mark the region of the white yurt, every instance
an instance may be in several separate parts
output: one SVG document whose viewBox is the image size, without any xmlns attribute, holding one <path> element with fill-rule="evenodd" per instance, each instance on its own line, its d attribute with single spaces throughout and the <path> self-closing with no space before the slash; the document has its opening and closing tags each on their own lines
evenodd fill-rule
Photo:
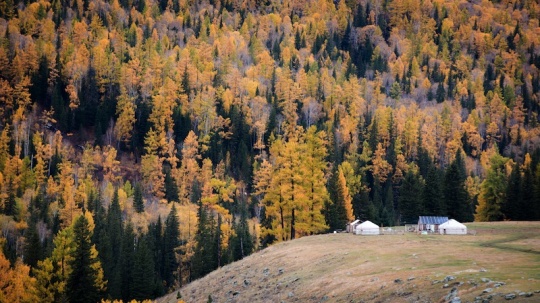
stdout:
<svg viewBox="0 0 540 303">
<path fill-rule="evenodd" d="M 379 226 L 370 221 L 366 221 L 356 226 L 355 233 L 357 235 L 380 235 Z"/>
<path fill-rule="evenodd" d="M 451 219 L 446 222 L 440 225 L 439 226 L 439 233 L 445 235 L 443 234 L 454 235 L 463 235 L 467 234 L 467 227 L 463 224 L 453 219 Z"/>
</svg>

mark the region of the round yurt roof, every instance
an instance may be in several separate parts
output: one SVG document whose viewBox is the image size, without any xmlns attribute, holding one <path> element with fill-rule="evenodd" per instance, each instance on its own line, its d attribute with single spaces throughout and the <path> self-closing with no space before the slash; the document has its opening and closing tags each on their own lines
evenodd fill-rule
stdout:
<svg viewBox="0 0 540 303">
<path fill-rule="evenodd" d="M 369 229 L 378 229 L 379 227 L 379 226 L 370 221 L 366 221 L 362 223 L 356 228 Z"/>
<path fill-rule="evenodd" d="M 444 228 L 449 229 L 454 228 L 459 229 L 463 229 L 467 228 L 465 225 L 453 219 L 451 219 L 446 222 L 440 225 L 439 228 L 440 229 Z"/>
</svg>

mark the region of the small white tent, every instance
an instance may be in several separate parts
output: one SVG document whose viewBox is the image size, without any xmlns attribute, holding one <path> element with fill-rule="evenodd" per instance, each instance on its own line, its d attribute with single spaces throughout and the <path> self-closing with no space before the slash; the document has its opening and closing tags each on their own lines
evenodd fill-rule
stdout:
<svg viewBox="0 0 540 303">
<path fill-rule="evenodd" d="M 366 221 L 356 226 L 355 233 L 357 235 L 380 235 L 379 226 L 375 224 L 370 221 Z"/>
<path fill-rule="evenodd" d="M 462 235 L 467 234 L 467 227 L 464 225 L 453 219 L 451 219 L 446 222 L 440 225 L 439 226 L 439 230 L 440 234 L 457 235 Z"/>
</svg>

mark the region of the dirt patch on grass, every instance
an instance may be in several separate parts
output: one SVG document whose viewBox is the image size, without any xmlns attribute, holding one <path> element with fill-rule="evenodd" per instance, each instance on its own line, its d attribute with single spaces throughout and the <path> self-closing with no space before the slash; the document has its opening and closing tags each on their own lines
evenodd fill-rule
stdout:
<svg viewBox="0 0 540 303">
<path fill-rule="evenodd" d="M 375 236 L 357 236 L 349 234 L 331 234 L 308 237 L 275 245 L 235 263 L 226 266 L 180 289 L 182 299 L 188 302 L 206 302 L 210 294 L 215 302 L 414 302 L 445 302 L 454 289 L 463 302 L 473 302 L 475 297 L 492 295 L 492 303 L 505 301 L 503 295 L 514 291 L 533 292 L 540 289 L 540 258 L 536 255 L 515 248 L 537 251 L 540 222 L 503 222 L 486 224 L 472 224 L 477 231 L 476 235 L 457 236 L 421 235 L 414 234 Z M 518 297 L 520 302 L 539 302 L 539 293 L 530 298 Z M 158 302 L 176 302 L 176 291 L 169 296 L 159 299 Z M 490 288 L 490 292 L 482 293 Z"/>
</svg>

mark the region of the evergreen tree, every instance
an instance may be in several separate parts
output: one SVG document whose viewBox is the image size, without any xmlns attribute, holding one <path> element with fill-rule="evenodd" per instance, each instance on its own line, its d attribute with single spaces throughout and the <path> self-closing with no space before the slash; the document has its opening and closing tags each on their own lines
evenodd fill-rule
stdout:
<svg viewBox="0 0 540 303">
<path fill-rule="evenodd" d="M 521 185 L 522 199 L 521 206 L 518 213 L 518 220 L 537 220 L 540 218 L 535 215 L 534 190 L 534 177 L 531 168 L 527 167 L 524 172 L 524 174 Z"/>
<path fill-rule="evenodd" d="M 520 171 L 519 164 L 516 163 L 513 168 L 508 180 L 508 183 L 506 189 L 506 198 L 503 205 L 501 206 L 501 210 L 504 215 L 505 219 L 515 220 L 519 220 L 521 216 L 520 215 L 522 205 L 520 205 L 523 200 L 522 184 L 522 180 Z"/>
<path fill-rule="evenodd" d="M 129 302 L 133 298 L 134 286 L 134 277 L 135 277 L 133 272 L 135 267 L 135 235 L 133 230 L 133 226 L 130 221 L 125 227 L 123 234 L 121 256 L 121 297 L 124 302 Z"/>
<path fill-rule="evenodd" d="M 380 215 L 381 221 L 382 226 L 395 226 L 395 218 L 394 195 L 394 189 L 390 180 L 385 181 L 385 191 L 383 200 L 383 204 Z"/>
<path fill-rule="evenodd" d="M 272 220 L 270 217 L 266 216 L 266 208 L 262 206 L 261 211 L 260 218 L 260 224 L 261 228 L 267 229 L 271 229 L 272 227 Z M 259 245 L 263 248 L 267 247 L 270 244 L 276 241 L 277 240 L 275 236 L 275 234 L 270 233 L 266 233 L 261 235 L 260 240 L 261 244 Z M 329 202 L 325 203 L 325 218 L 328 224 L 328 217 L 330 216 L 329 211 L 331 208 Z"/>
<path fill-rule="evenodd" d="M 382 192 L 381 194 L 382 189 L 380 184 L 378 180 L 376 180 L 373 185 L 372 189 L 372 193 L 373 192 L 371 201 L 370 206 L 372 209 L 373 217 L 369 220 L 379 225 L 382 223 L 381 212 L 382 214 L 383 206 L 383 201 Z"/>
<path fill-rule="evenodd" d="M 437 88 L 436 95 L 436 99 L 437 103 L 441 103 L 445 100 L 446 92 L 445 94 L 444 84 L 443 82 L 439 82 Z"/>
<path fill-rule="evenodd" d="M 92 234 L 89 223 L 85 216 L 81 214 L 74 224 L 74 235 L 75 249 L 73 254 L 73 258 L 69 265 L 72 271 L 68 278 L 66 287 L 67 297 L 70 302 L 93 303 L 98 302 L 102 296 L 102 292 L 105 284 L 101 279 L 101 265 L 97 257 L 97 253 L 91 242 Z"/>
<path fill-rule="evenodd" d="M 154 290 L 154 295 L 157 296 L 162 295 L 165 291 L 163 284 L 163 230 L 162 221 L 159 215 L 156 223 L 151 223 L 148 229 L 148 244 L 152 255 L 154 267 L 154 271 L 156 272 L 156 287 Z"/>
<path fill-rule="evenodd" d="M 178 264 L 175 253 L 175 249 L 180 245 L 179 240 L 179 222 L 175 205 L 173 204 L 172 208 L 165 222 L 165 228 L 163 236 L 163 275 L 162 277 L 167 287 L 171 287 L 174 282 L 174 274 L 178 266 Z"/>
<path fill-rule="evenodd" d="M 143 196 L 142 187 L 139 182 L 135 186 L 134 190 L 133 199 L 134 207 L 136 212 L 140 213 L 144 212 L 144 203 Z"/>
<path fill-rule="evenodd" d="M 441 181 L 440 173 L 438 169 L 432 164 L 429 169 L 425 178 L 425 185 L 422 193 L 422 197 L 424 208 L 424 215 L 439 216 L 446 214 L 446 208 L 444 203 L 442 186 Z"/>
<path fill-rule="evenodd" d="M 467 222 L 472 221 L 470 210 L 468 203 L 469 200 L 467 190 L 466 192 L 464 184 L 466 177 L 464 163 L 460 149 L 458 150 L 455 159 L 448 168 L 445 175 L 443 191 L 444 197 L 444 205 L 446 205 L 448 217 L 457 220 Z"/>
<path fill-rule="evenodd" d="M 29 265 L 33 268 L 36 268 L 37 262 L 43 258 L 43 249 L 40 241 L 35 222 L 31 219 L 29 227 L 26 232 L 25 239 L 26 237 L 25 252 L 25 260 L 24 258 L 25 263 Z"/>
<path fill-rule="evenodd" d="M 410 223 L 415 222 L 418 218 L 418 216 L 423 214 L 423 210 L 422 199 L 419 193 L 423 192 L 423 186 L 421 178 L 415 173 L 410 170 L 406 174 L 400 189 L 399 206 L 401 218 L 402 223 Z"/>
<path fill-rule="evenodd" d="M 331 230 L 345 229 L 347 223 L 353 219 L 352 206 L 352 199 L 349 194 L 345 179 L 342 170 L 338 169 L 334 174 L 331 181 L 330 180 L 332 189 L 330 192 L 330 196 L 333 201 L 329 206 L 326 216 L 327 223 Z"/>
<path fill-rule="evenodd" d="M 540 220 L 540 164 L 536 165 L 535 175 L 533 179 L 533 196 L 531 202 L 531 207 L 530 211 L 531 215 L 534 220 Z"/>
<path fill-rule="evenodd" d="M 178 187 L 176 183 L 171 175 L 171 170 L 166 168 L 165 173 L 165 181 L 164 179 L 165 185 L 164 183 L 165 191 L 165 198 L 166 198 L 168 202 L 177 201 L 179 201 Z"/>
<path fill-rule="evenodd" d="M 204 276 L 213 270 L 218 267 L 217 260 L 218 250 L 217 246 L 215 228 L 215 221 L 202 204 L 200 204 L 198 214 L 199 220 L 197 233 L 195 237 L 196 245 L 192 259 L 192 278 L 196 279 Z"/>
<path fill-rule="evenodd" d="M 108 281 L 109 294 L 114 298 L 121 298 L 121 278 L 120 274 L 122 233 L 123 233 L 122 216 L 120 206 L 119 204 L 118 189 L 116 189 L 112 200 L 108 210 L 106 220 L 107 224 L 105 229 L 106 237 L 109 243 L 101 243 L 108 246 L 110 251 L 110 255 L 108 254 L 102 257 L 105 276 Z"/>
<path fill-rule="evenodd" d="M 487 173 L 486 179 L 482 183 L 479 198 L 479 204 L 476 209 L 475 221 L 495 221 L 503 219 L 503 215 L 501 208 L 506 199 L 506 185 L 507 179 L 505 170 L 505 166 L 508 159 L 501 156 L 501 155 L 496 154 L 490 158 L 490 167 Z"/>
<path fill-rule="evenodd" d="M 248 215 L 245 203 L 241 204 L 239 223 L 233 222 L 234 235 L 230 239 L 230 249 L 232 253 L 232 261 L 236 261 L 241 259 L 251 254 L 254 249 L 254 245 L 252 237 L 249 231 L 249 228 L 247 220 Z"/>
<path fill-rule="evenodd" d="M 17 221 L 18 213 L 15 191 L 13 187 L 13 181 L 9 180 L 7 187 L 7 199 L 4 203 L 3 212 L 8 216 L 13 216 L 16 221 Z"/>
<path fill-rule="evenodd" d="M 105 255 L 110 255 L 110 251 L 111 247 L 108 245 L 109 241 L 106 229 L 107 225 L 106 218 L 106 213 L 104 207 L 102 206 L 101 199 L 98 194 L 98 196 L 96 199 L 95 206 L 95 210 L 93 214 L 94 223 L 95 225 L 92 239 L 96 246 L 98 250 L 100 255 L 100 259 L 103 265 L 105 259 L 106 260 L 110 259 L 110 257 L 107 258 Z"/>
<path fill-rule="evenodd" d="M 133 299 L 142 301 L 142 300 L 154 297 L 161 294 L 159 293 L 155 293 L 156 278 L 156 273 L 154 269 L 154 262 L 148 241 L 149 241 L 148 236 L 143 236 L 137 243 L 133 264 L 132 275 L 132 290 L 131 294 Z"/>
</svg>

